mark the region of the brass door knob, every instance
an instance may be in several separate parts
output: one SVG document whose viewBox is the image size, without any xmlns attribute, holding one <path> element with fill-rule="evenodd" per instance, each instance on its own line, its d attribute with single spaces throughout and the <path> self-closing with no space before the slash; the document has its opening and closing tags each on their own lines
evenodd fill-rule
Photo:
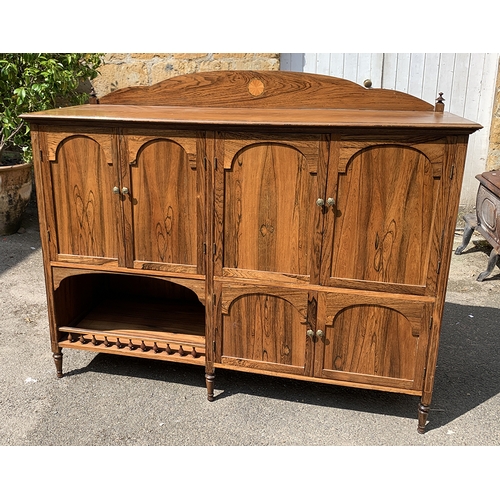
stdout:
<svg viewBox="0 0 500 500">
<path fill-rule="evenodd" d="M 331 207 L 335 205 L 335 199 L 331 197 L 329 199 L 328 197 L 326 204 L 327 202 L 327 205 Z"/>
<path fill-rule="evenodd" d="M 114 194 L 119 194 L 120 192 L 119 188 L 116 186 L 114 186 L 112 190 Z"/>
<path fill-rule="evenodd" d="M 321 338 L 322 337 L 324 336 L 324 332 L 322 330 L 318 330 L 316 333 L 317 336 Z"/>
<path fill-rule="evenodd" d="M 324 206 L 325 202 L 324 199 L 320 198 L 318 198 L 316 202 L 317 206 Z"/>
<path fill-rule="evenodd" d="M 123 195 L 124 194 L 125 195 L 129 193 L 129 189 L 127 187 L 123 187 L 121 191 Z"/>
<path fill-rule="evenodd" d="M 314 336 L 314 331 L 310 329 L 308 329 L 306 333 L 310 338 L 313 338 Z"/>
</svg>

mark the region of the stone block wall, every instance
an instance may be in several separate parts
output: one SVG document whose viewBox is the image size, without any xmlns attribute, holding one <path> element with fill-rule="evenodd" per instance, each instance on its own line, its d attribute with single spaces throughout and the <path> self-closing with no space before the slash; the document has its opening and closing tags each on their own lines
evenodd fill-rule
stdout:
<svg viewBox="0 0 500 500">
<path fill-rule="evenodd" d="M 100 76 L 93 80 L 94 89 L 98 98 L 115 90 L 131 86 L 152 85 L 173 76 L 197 72 L 220 70 L 279 70 L 279 53 L 158 53 L 109 53 L 104 55 L 104 63 L 100 69 Z"/>
</svg>

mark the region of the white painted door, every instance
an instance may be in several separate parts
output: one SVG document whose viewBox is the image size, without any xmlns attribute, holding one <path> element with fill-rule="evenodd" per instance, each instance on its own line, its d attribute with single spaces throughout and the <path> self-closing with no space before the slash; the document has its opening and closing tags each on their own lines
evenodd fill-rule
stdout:
<svg viewBox="0 0 500 500">
<path fill-rule="evenodd" d="M 371 80 L 373 87 L 397 90 L 411 94 L 433 104 L 440 91 L 445 99 L 445 110 L 482 124 L 484 128 L 473 134 L 470 139 L 461 198 L 462 209 L 468 211 L 474 206 L 478 183 L 474 176 L 485 170 L 489 144 L 489 139 L 499 58 L 498 53 L 327 53 L 296 53 L 292 54 L 281 54 L 281 70 L 324 74 L 345 78 L 363 85 L 366 80 Z"/>
</svg>

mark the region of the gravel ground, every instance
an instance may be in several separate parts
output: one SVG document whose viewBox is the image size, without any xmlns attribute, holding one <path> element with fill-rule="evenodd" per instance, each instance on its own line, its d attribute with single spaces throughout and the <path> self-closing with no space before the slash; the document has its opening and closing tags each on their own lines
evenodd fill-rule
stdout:
<svg viewBox="0 0 500 500">
<path fill-rule="evenodd" d="M 496 267 L 488 281 L 476 282 L 477 275 L 485 269 L 490 248 L 476 235 L 463 255 L 452 257 L 433 401 L 426 434 L 416 433 L 418 397 L 296 381 L 221 370 L 216 371 L 216 401 L 210 404 L 206 399 L 203 369 L 199 367 L 67 350 L 64 361 L 65 378 L 57 379 L 50 349 L 41 251 L 35 203 L 31 202 L 20 233 L 0 238 L 0 445 L 4 447 L 37 447 L 36 452 L 47 447 L 67 447 L 64 451 L 48 452 L 57 462 L 64 456 L 73 459 L 64 465 L 76 475 L 84 474 L 89 465 L 75 463 L 69 447 L 156 447 L 164 451 L 177 446 L 172 467 L 186 458 L 185 481 L 199 483 L 205 469 L 207 483 L 215 482 L 222 473 L 215 465 L 221 449 L 228 453 L 227 447 L 267 447 L 265 458 L 259 453 L 255 466 L 266 470 L 275 465 L 273 446 L 313 447 L 277 454 L 278 459 L 297 455 L 297 474 L 320 472 L 335 457 L 342 462 L 361 446 L 377 451 L 371 466 L 380 456 L 389 458 L 380 447 L 409 447 L 412 451 L 400 454 L 408 461 L 401 474 L 411 473 L 419 494 L 430 491 L 425 486 L 419 487 L 415 472 L 422 478 L 429 470 L 429 452 L 422 457 L 419 452 L 430 447 L 453 449 L 452 455 L 462 457 L 469 469 L 493 453 L 496 459 L 488 458 L 478 470 L 484 476 L 492 463 L 498 463 L 498 446 L 500 442 L 500 334 L 500 268 Z M 191 446 L 214 446 L 209 455 L 201 448 L 199 465 L 193 469 Z M 288 472 L 287 478 L 275 476 L 274 485 L 294 480 Z M 300 481 L 289 490 L 298 494 L 303 486 Z M 476 482 L 472 492 L 475 498 L 493 498 L 479 495 Z M 22 452 L 17 465 L 28 464 Z M 135 471 L 139 464 L 128 464 L 129 472 Z M 128 470 L 108 470 L 126 476 Z M 458 230 L 454 249 L 462 239 Z M 331 452 L 321 453 L 316 447 L 324 447 Z M 462 495 L 467 488 L 462 484 L 458 490 Z M 435 467 L 440 468 L 443 462 L 438 458 Z M 363 457 L 358 451 L 355 458 L 359 462 Z M 459 465 L 454 467 L 455 472 L 463 471 Z"/>
</svg>

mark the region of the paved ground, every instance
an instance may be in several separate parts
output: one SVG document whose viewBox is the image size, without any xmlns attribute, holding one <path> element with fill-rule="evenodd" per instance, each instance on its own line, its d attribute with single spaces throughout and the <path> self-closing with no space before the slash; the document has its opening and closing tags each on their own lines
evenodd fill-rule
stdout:
<svg viewBox="0 0 500 500">
<path fill-rule="evenodd" d="M 203 368 L 68 350 L 64 360 L 65 377 L 57 380 L 50 350 L 40 243 L 35 207 L 32 203 L 23 223 L 24 233 L 0 238 L 0 446 L 155 445 L 206 445 L 229 446 L 305 445 L 320 446 L 355 445 L 372 446 L 500 446 L 500 331 L 500 270 L 497 266 L 488 282 L 478 283 L 475 279 L 486 265 L 488 251 L 478 238 L 462 256 L 453 256 L 433 401 L 426 435 L 416 433 L 417 397 L 324 385 L 218 370 L 216 384 L 218 399 L 212 403 L 207 402 Z"/>
</svg>

